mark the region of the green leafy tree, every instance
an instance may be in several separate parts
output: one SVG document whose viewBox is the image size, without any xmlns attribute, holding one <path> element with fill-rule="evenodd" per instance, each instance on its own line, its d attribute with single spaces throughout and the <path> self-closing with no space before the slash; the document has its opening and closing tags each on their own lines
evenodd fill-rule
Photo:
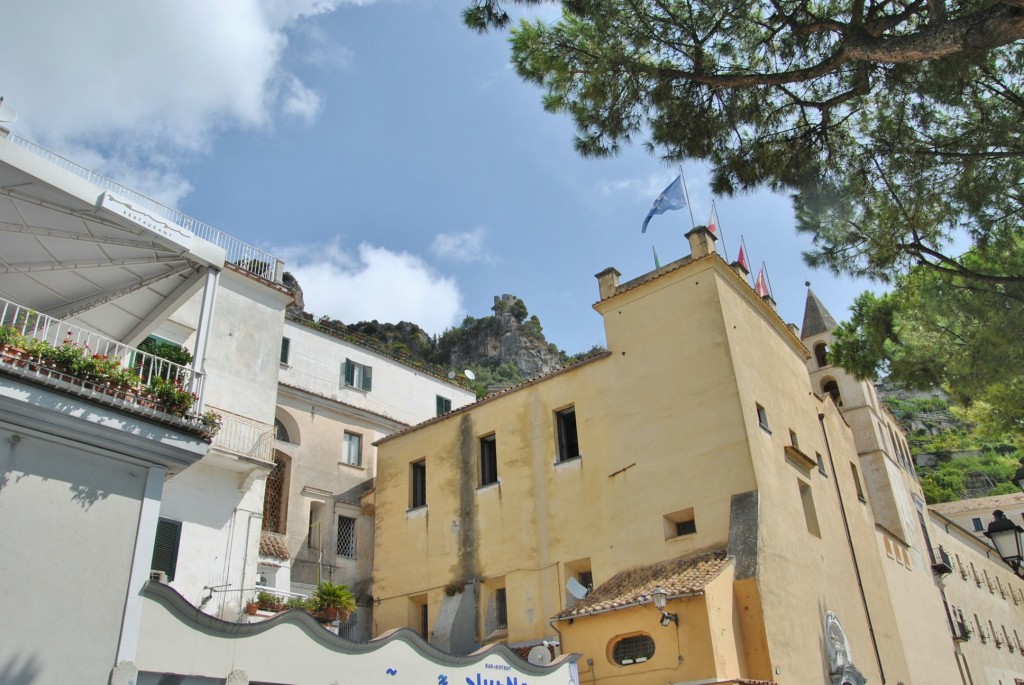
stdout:
<svg viewBox="0 0 1024 685">
<path fill-rule="evenodd" d="M 831 352 L 833 360 L 861 379 L 884 375 L 900 385 L 921 389 L 943 387 L 957 403 L 974 409 L 973 422 L 989 425 L 989 433 L 1012 431 L 1024 435 L 1024 346 L 1018 341 L 1018 332 L 1024 330 L 1024 285 L 1005 283 L 996 284 L 937 272 L 925 267 L 917 267 L 895 280 L 896 290 L 884 295 L 862 294 L 855 302 L 850 321 L 839 325 Z M 1024 248 L 1000 256 L 1004 265 L 1024 271 Z M 991 260 L 971 252 L 960 259 L 970 268 L 988 268 Z"/>
<path fill-rule="evenodd" d="M 1024 143 L 1020 123 L 1024 118 L 1024 4 L 1020 0 L 980 1 L 786 0 L 563 0 L 561 19 L 551 24 L 524 21 L 512 31 L 512 59 L 519 76 L 543 88 L 545 109 L 570 115 L 576 125 L 576 149 L 585 156 L 606 156 L 643 137 L 649 150 L 672 160 L 695 158 L 710 162 L 715 192 L 732 193 L 762 187 L 793 193 L 799 229 L 814 234 L 815 246 L 806 256 L 809 262 L 843 272 L 891 280 L 915 265 L 991 284 L 1023 282 L 1024 272 L 1007 270 L 995 257 L 1019 239 L 1024 208 Z M 508 27 L 511 18 L 500 0 L 474 0 L 464 13 L 466 24 L 478 30 Z M 966 236 L 975 249 L 993 258 L 972 267 L 950 253 L 953 236 Z M 537 5 L 540 0 L 509 0 L 505 5 Z"/>
</svg>

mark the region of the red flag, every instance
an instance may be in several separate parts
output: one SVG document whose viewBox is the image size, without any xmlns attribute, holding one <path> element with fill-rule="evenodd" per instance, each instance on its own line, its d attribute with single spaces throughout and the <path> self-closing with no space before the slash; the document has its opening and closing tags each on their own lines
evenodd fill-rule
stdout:
<svg viewBox="0 0 1024 685">
<path fill-rule="evenodd" d="M 770 294 L 766 281 L 765 276 L 764 266 L 762 266 L 757 276 L 754 288 L 756 294 L 762 298 L 769 296 Z"/>
<path fill-rule="evenodd" d="M 750 269 L 748 261 L 743 244 L 741 243 L 739 251 L 738 259 L 738 263 L 749 273 Z"/>
<path fill-rule="evenodd" d="M 708 229 L 711 233 L 717 236 L 718 222 L 717 214 L 715 206 L 713 204 L 712 208 L 710 218 L 709 217 Z"/>
</svg>

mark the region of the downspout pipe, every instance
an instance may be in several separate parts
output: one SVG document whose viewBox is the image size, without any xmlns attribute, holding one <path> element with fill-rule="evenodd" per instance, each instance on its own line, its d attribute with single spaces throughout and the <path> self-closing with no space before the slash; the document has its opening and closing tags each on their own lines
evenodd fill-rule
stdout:
<svg viewBox="0 0 1024 685">
<path fill-rule="evenodd" d="M 819 413 L 818 418 L 828 457 L 833 476 L 833 481 L 840 507 L 841 516 L 852 560 L 859 592 L 863 604 L 873 650 L 883 685 L 887 682 L 884 671 L 864 586 L 854 545 L 844 502 L 838 478 L 825 424 L 825 413 Z"/>
</svg>

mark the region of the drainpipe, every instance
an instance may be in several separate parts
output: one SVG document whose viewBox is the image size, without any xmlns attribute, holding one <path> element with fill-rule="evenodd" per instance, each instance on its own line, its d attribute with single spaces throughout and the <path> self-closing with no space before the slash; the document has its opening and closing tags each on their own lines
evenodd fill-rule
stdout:
<svg viewBox="0 0 1024 685">
<path fill-rule="evenodd" d="M 887 683 L 874 630 L 870 611 L 851 534 L 845 506 L 840 488 L 824 420 L 825 414 L 819 413 L 818 418 L 833 476 L 833 481 L 840 507 L 840 511 L 853 563 L 855 574 L 867 621 L 873 650 L 883 685 Z"/>
</svg>

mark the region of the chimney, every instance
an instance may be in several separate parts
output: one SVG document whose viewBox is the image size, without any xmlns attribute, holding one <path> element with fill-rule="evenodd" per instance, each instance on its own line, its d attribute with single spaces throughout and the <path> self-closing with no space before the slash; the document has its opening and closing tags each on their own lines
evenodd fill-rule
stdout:
<svg viewBox="0 0 1024 685">
<path fill-rule="evenodd" d="M 705 226 L 698 226 L 685 234 L 685 236 L 688 240 L 690 245 L 692 259 L 699 259 L 717 251 L 715 245 L 718 238 Z"/>
<path fill-rule="evenodd" d="M 609 267 L 594 276 L 598 279 L 600 300 L 603 300 L 614 295 L 615 291 L 619 285 L 619 277 L 622 275 L 613 267 Z"/>
<path fill-rule="evenodd" d="M 734 272 L 747 282 L 749 283 L 749 271 L 741 262 L 737 261 L 733 261 L 730 265 Z"/>
</svg>

